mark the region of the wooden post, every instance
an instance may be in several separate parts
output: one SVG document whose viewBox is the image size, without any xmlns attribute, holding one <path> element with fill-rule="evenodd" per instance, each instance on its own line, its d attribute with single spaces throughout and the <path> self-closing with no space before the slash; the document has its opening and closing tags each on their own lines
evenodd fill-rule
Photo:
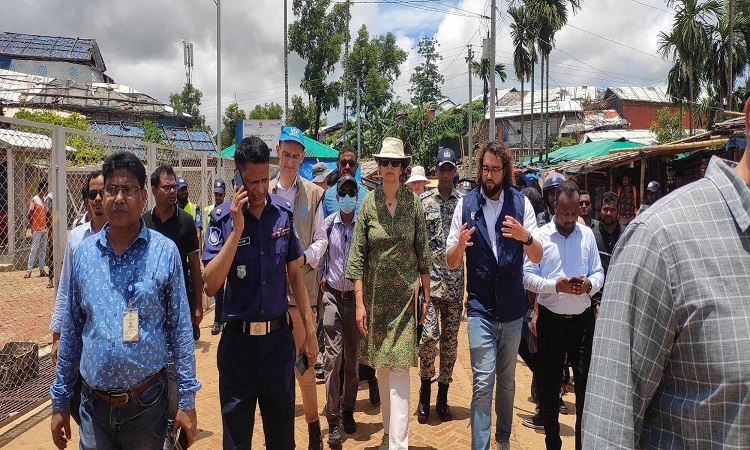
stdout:
<svg viewBox="0 0 750 450">
<path fill-rule="evenodd" d="M 614 179 L 613 177 L 614 167 L 610 167 L 609 169 L 610 175 L 609 191 L 614 192 Z"/>
<path fill-rule="evenodd" d="M 647 159 L 642 157 L 641 162 L 640 187 L 640 204 L 642 204 L 643 203 L 644 193 L 645 177 L 646 169 L 646 163 Z"/>
<path fill-rule="evenodd" d="M 588 191 L 589 190 L 588 181 L 588 177 L 586 172 L 584 175 L 584 189 Z"/>
</svg>

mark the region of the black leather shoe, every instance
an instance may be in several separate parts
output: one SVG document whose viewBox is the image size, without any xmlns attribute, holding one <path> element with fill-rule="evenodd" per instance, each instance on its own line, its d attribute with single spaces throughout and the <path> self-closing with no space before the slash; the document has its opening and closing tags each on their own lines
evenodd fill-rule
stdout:
<svg viewBox="0 0 750 450">
<path fill-rule="evenodd" d="M 198 325 L 194 324 L 192 325 L 193 329 L 193 335 L 194 341 L 198 341 L 200 338 L 200 329 Z"/>
<path fill-rule="evenodd" d="M 331 425 L 329 428 L 329 435 L 327 441 L 328 445 L 332 447 L 340 447 L 342 444 L 342 438 L 339 426 L 337 425 Z"/>
<path fill-rule="evenodd" d="M 372 405 L 375 406 L 379 405 L 381 400 L 380 395 L 377 378 L 372 380 L 368 380 L 369 390 L 369 400 Z"/>
<path fill-rule="evenodd" d="M 353 411 L 342 411 L 343 422 L 343 426 L 344 430 L 347 434 L 352 434 L 356 433 L 357 428 L 357 424 L 353 417 Z"/>
<path fill-rule="evenodd" d="M 417 410 L 418 418 L 418 422 L 424 424 L 429 420 L 430 410 L 431 382 L 430 378 L 421 378 L 421 385 L 419 393 L 419 402 Z"/>
<path fill-rule="evenodd" d="M 522 424 L 527 427 L 534 429 L 544 429 L 544 421 L 542 417 L 540 410 L 534 416 L 528 417 L 522 419 Z"/>
<path fill-rule="evenodd" d="M 212 327 L 211 330 L 211 334 L 214 335 L 218 335 L 221 331 L 221 326 L 222 324 L 218 322 L 214 322 Z"/>
</svg>

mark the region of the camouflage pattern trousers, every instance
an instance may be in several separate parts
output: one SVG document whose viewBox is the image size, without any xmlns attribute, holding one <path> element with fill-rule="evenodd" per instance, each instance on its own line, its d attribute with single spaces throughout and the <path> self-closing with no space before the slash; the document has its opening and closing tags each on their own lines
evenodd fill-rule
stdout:
<svg viewBox="0 0 750 450">
<path fill-rule="evenodd" d="M 420 378 L 432 378 L 436 375 L 435 360 L 439 351 L 440 359 L 440 373 L 438 379 L 439 383 L 449 384 L 452 380 L 452 375 L 457 355 L 458 335 L 463 305 L 462 298 L 432 298 L 425 319 L 419 347 L 420 369 Z"/>
</svg>

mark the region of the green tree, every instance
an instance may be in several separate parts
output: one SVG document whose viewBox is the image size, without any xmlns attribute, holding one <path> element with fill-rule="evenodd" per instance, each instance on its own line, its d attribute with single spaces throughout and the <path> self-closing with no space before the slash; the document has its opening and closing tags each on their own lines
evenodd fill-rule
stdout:
<svg viewBox="0 0 750 450">
<path fill-rule="evenodd" d="M 200 108 L 203 93 L 193 85 L 186 83 L 181 92 L 175 92 L 170 94 L 169 99 L 171 105 L 175 110 L 189 114 L 193 119 L 193 126 L 200 128 L 206 128 L 205 117 L 200 114 Z"/>
<path fill-rule="evenodd" d="M 144 130 L 144 135 L 142 139 L 143 141 L 156 143 L 159 144 L 164 144 L 161 132 L 157 123 L 150 120 L 145 119 L 139 122 L 139 124 Z"/>
<path fill-rule="evenodd" d="M 563 147 L 571 146 L 577 144 L 575 137 L 569 136 L 554 136 L 550 138 L 550 150 L 551 152 Z"/>
<path fill-rule="evenodd" d="M 396 44 L 395 36 L 391 33 L 381 36 L 376 36 L 370 39 L 366 26 L 362 24 L 346 64 L 346 72 L 347 98 L 351 100 L 352 104 L 356 104 L 357 94 L 357 78 L 360 77 L 362 94 L 361 103 L 365 118 L 370 117 L 373 111 L 384 107 L 393 99 L 393 91 L 392 86 L 401 74 L 399 66 L 407 59 L 407 53 Z"/>
<path fill-rule="evenodd" d="M 258 104 L 248 114 L 248 119 L 256 120 L 265 119 L 281 119 L 283 114 L 283 110 L 282 106 L 276 103 L 270 102 L 272 103 L 266 103 L 262 105 Z"/>
<path fill-rule="evenodd" d="M 523 137 L 524 129 L 524 83 L 532 77 L 533 67 L 536 57 L 533 42 L 533 36 L 531 32 L 529 17 L 524 6 L 512 6 L 508 9 L 508 13 L 513 20 L 510 26 L 513 46 L 513 57 L 514 71 L 517 79 L 521 84 L 521 149 L 523 152 L 524 141 Z"/>
<path fill-rule="evenodd" d="M 667 58 L 671 55 L 673 61 L 680 59 L 686 68 L 688 79 L 688 100 L 690 128 L 690 134 L 693 135 L 694 125 L 694 118 L 693 109 L 697 93 L 694 87 L 698 84 L 703 72 L 702 68 L 710 47 L 710 23 L 720 17 L 722 12 L 721 4 L 716 0 L 708 0 L 704 2 L 697 0 L 676 0 L 676 11 L 673 21 L 672 29 L 668 33 L 660 32 L 658 36 L 658 48 L 663 57 Z"/>
<path fill-rule="evenodd" d="M 308 129 L 311 123 L 310 118 L 310 110 L 309 106 L 305 104 L 301 96 L 297 95 L 294 95 L 291 100 L 291 108 L 289 112 L 289 116 L 287 119 L 287 124 L 299 128 L 304 131 Z"/>
<path fill-rule="evenodd" d="M 423 37 L 418 44 L 418 54 L 425 59 L 420 65 L 416 67 L 410 78 L 411 86 L 409 91 L 412 96 L 410 101 L 415 105 L 420 105 L 438 102 L 442 97 L 442 92 L 441 87 L 444 81 L 444 76 L 438 71 L 437 61 L 442 60 L 442 56 L 437 51 L 438 42 L 435 38 Z"/>
<path fill-rule="evenodd" d="M 474 60 L 471 62 L 472 68 L 472 75 L 473 75 L 481 79 L 483 83 L 483 106 L 486 111 L 488 106 L 490 89 L 490 64 L 489 60 L 482 59 L 478 60 Z M 499 77 L 503 83 L 507 79 L 507 75 L 505 71 L 505 66 L 501 63 L 496 63 L 493 76 Z"/>
<path fill-rule="evenodd" d="M 682 125 L 682 115 L 679 113 L 672 114 L 669 108 L 665 107 L 657 111 L 657 121 L 651 124 L 650 130 L 656 134 L 658 143 L 663 144 L 675 141 L 686 137 L 685 131 Z"/>
<path fill-rule="evenodd" d="M 720 100 L 719 107 L 729 110 L 735 109 L 737 105 L 726 104 L 726 94 L 729 88 L 728 81 L 730 75 L 729 69 L 729 59 L 727 55 L 727 49 L 732 48 L 732 85 L 737 75 L 743 72 L 744 68 L 748 61 L 743 35 L 737 32 L 733 33 L 732 43 L 729 39 L 729 27 L 727 14 L 723 14 L 717 22 L 709 25 L 709 46 L 706 56 L 706 63 L 700 67 L 705 68 L 705 77 L 707 82 L 712 85 L 717 94 L 723 99 L 724 106 Z"/>
<path fill-rule="evenodd" d="M 346 29 L 347 13 L 347 3 L 339 3 L 330 8 L 331 0 L 294 0 L 292 10 L 297 19 L 289 28 L 290 49 L 298 54 L 306 63 L 304 76 L 300 86 L 308 95 L 309 102 L 313 104 L 315 109 L 315 115 L 313 137 L 318 139 L 321 115 L 339 106 L 339 95 L 341 91 L 341 83 L 337 81 L 328 82 L 327 78 L 334 70 L 340 59 L 342 45 L 345 40 L 344 33 Z"/>
<path fill-rule="evenodd" d="M 101 143 L 89 137 L 71 133 L 66 133 L 66 145 L 76 150 L 72 152 L 66 152 L 66 157 L 67 161 L 76 166 L 101 163 L 103 159 L 107 156 L 107 152 Z M 88 131 L 87 123 L 85 118 L 79 114 L 75 113 L 65 116 L 49 110 L 32 110 L 20 109 L 14 116 L 15 118 L 53 125 L 57 125 L 73 129 Z M 22 127 L 23 131 L 41 134 L 51 137 L 52 131 L 47 129 L 31 127 Z"/>
<path fill-rule="evenodd" d="M 236 129 L 239 120 L 244 120 L 248 118 L 244 110 L 240 108 L 237 102 L 233 102 L 227 106 L 222 117 L 222 123 L 223 127 L 222 132 L 222 146 L 226 145 L 227 146 L 236 143 Z"/>
</svg>

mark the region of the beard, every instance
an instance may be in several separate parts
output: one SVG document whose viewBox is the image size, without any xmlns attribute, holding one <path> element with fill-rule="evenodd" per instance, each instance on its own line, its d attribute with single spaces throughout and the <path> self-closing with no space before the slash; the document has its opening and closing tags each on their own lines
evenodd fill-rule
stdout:
<svg viewBox="0 0 750 450">
<path fill-rule="evenodd" d="M 486 187 L 488 186 L 484 183 L 483 182 L 482 187 L 483 193 L 488 197 L 492 197 L 502 190 L 502 184 L 495 184 L 492 188 Z"/>
</svg>

